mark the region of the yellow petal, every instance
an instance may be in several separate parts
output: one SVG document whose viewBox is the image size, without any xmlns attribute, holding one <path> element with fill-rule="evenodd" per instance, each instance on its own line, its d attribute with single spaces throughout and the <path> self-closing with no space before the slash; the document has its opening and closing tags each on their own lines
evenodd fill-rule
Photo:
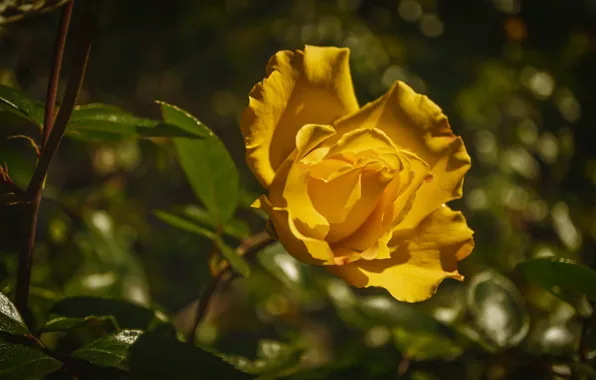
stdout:
<svg viewBox="0 0 596 380">
<path fill-rule="evenodd" d="M 288 209 L 276 207 L 273 206 L 267 197 L 262 196 L 253 203 L 252 207 L 259 208 L 266 212 L 270 217 L 270 219 L 274 226 L 280 242 L 289 253 L 300 261 L 311 264 L 319 265 L 334 262 L 334 255 L 329 245 L 326 241 L 306 236 L 298 229 L 293 220 L 292 212 Z"/>
<path fill-rule="evenodd" d="M 327 156 L 330 158 L 339 153 L 353 153 L 357 155 L 362 152 L 367 151 L 377 151 L 382 150 L 383 152 L 392 151 L 397 151 L 396 147 L 386 133 L 379 129 L 360 128 L 348 132 L 342 135 L 337 142 L 332 146 Z M 329 139 L 326 143 L 332 142 L 334 139 Z"/>
<path fill-rule="evenodd" d="M 428 174 L 428 165 L 414 154 L 404 151 L 399 151 L 396 155 L 403 166 L 403 170 L 399 172 L 387 186 L 375 208 L 367 219 L 358 230 L 341 242 L 337 244 L 344 247 L 349 247 L 356 250 L 363 251 L 375 244 L 384 235 L 407 216 L 415 199 L 416 195 Z"/>
<path fill-rule="evenodd" d="M 398 148 L 409 150 L 428 163 L 434 180 L 423 186 L 406 218 L 396 229 L 411 229 L 439 206 L 453 199 L 460 198 L 462 194 L 463 178 L 470 166 L 471 162 L 461 139 L 454 135 L 446 117 L 440 108 L 424 95 L 417 94 L 408 85 L 397 81 L 384 96 L 364 106 L 360 110 L 337 121 L 334 126 L 338 133 L 333 139 L 340 140 L 342 136 L 360 128 L 377 128 L 383 131 Z"/>
<path fill-rule="evenodd" d="M 289 157 L 278 170 L 270 187 L 269 198 L 274 207 L 291 210 L 295 225 L 302 233 L 315 238 L 322 239 L 326 236 L 329 230 L 329 222 L 315 209 L 307 192 L 307 186 L 309 174 L 309 166 L 301 162 L 300 159 L 316 148 L 323 141 L 335 133 L 331 127 L 323 125 L 307 124 L 300 129 L 295 138 L 295 149 Z"/>
<path fill-rule="evenodd" d="M 349 67 L 349 50 L 344 48 L 306 46 L 304 51 L 281 51 L 271 58 L 267 66 L 267 77 L 261 82 L 254 86 L 249 95 L 249 104 L 242 116 L 241 127 L 246 147 L 246 156 L 248 165 L 265 188 L 269 187 L 278 169 L 294 148 L 294 140 L 298 131 L 303 125 L 311 123 L 330 124 L 337 119 L 358 109 L 358 105 L 354 92 Z"/>
<path fill-rule="evenodd" d="M 350 284 L 359 287 L 382 287 L 388 290 L 394 298 L 401 301 L 412 302 L 422 301 L 431 297 L 443 279 L 448 278 L 463 280 L 463 276 L 457 272 L 457 262 L 467 256 L 473 249 L 473 231 L 469 229 L 463 216 L 460 212 L 453 211 L 446 206 L 442 206 L 429 215 L 416 229 L 397 238 L 395 234 L 389 244 L 392 250 L 390 259 L 384 260 L 360 260 L 341 266 L 328 266 L 329 270 Z"/>
<path fill-rule="evenodd" d="M 378 170 L 367 170 L 367 166 L 359 169 L 355 169 L 336 177 L 328 182 L 319 179 L 311 178 L 308 186 L 309 194 L 314 206 L 329 221 L 330 229 L 325 239 L 330 243 L 335 243 L 351 235 L 363 225 L 381 198 L 385 189 L 393 178 L 394 174 L 384 167 Z"/>
</svg>

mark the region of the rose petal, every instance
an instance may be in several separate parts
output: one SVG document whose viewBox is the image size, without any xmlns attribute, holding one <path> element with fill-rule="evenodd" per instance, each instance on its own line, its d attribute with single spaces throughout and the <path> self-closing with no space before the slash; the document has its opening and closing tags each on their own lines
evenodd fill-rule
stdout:
<svg viewBox="0 0 596 380">
<path fill-rule="evenodd" d="M 273 180 L 275 173 L 294 148 L 294 139 L 298 131 L 303 125 L 311 123 L 330 124 L 335 120 L 358 109 L 358 104 L 354 93 L 349 66 L 349 50 L 331 47 L 316 47 L 306 45 L 304 52 L 281 51 L 271 58 L 267 66 L 267 77 L 253 88 L 249 96 L 249 105 L 244 112 L 241 121 L 241 130 L 245 139 L 247 163 L 264 187 L 268 188 Z"/>
<path fill-rule="evenodd" d="M 367 219 L 378 203 L 385 189 L 394 177 L 393 173 L 386 168 L 378 170 L 369 170 L 365 167 L 361 169 L 355 169 L 343 175 L 337 177 L 327 183 L 321 180 L 313 179 L 309 180 L 309 193 L 314 205 L 326 218 L 330 223 L 330 229 L 325 239 L 331 244 L 346 238 L 358 230 Z"/>
<path fill-rule="evenodd" d="M 450 200 L 460 198 L 462 194 L 463 178 L 470 166 L 470 158 L 460 138 L 453 134 L 447 119 L 440 108 L 424 95 L 417 94 L 408 85 L 397 81 L 384 96 L 364 106 L 360 110 L 337 121 L 334 126 L 338 133 L 334 138 L 325 143 L 332 144 L 333 140 L 340 140 L 342 136 L 361 128 L 378 129 L 382 130 L 398 148 L 409 150 L 429 164 L 434 181 L 423 186 L 407 217 L 397 228 L 398 230 L 413 228 L 436 208 Z"/>
<path fill-rule="evenodd" d="M 462 214 L 451 210 L 447 206 L 443 206 L 432 213 L 414 230 L 406 236 L 402 236 L 397 242 L 391 241 L 392 252 L 390 259 L 369 261 L 363 260 L 356 261 L 342 266 L 328 266 L 330 271 L 352 285 L 359 287 L 367 287 L 371 286 L 382 287 L 388 290 L 394 298 L 401 301 L 414 302 L 422 301 L 431 297 L 444 278 L 464 279 L 457 271 L 457 262 L 467 256 L 473 249 L 473 232 L 467 227 L 466 222 Z"/>
<path fill-rule="evenodd" d="M 379 239 L 389 231 L 398 223 L 404 219 L 410 210 L 420 188 L 425 183 L 425 179 L 429 174 L 429 169 L 426 163 L 413 154 L 405 151 L 401 151 L 397 153 L 404 168 L 399 173 L 386 188 L 379 201 L 376 207 L 362 226 L 350 236 L 337 245 L 361 251 L 368 249 L 371 245 L 376 244 Z"/>
<path fill-rule="evenodd" d="M 309 167 L 300 161 L 302 157 L 306 156 L 322 142 L 336 132 L 330 126 L 309 124 L 302 127 L 298 132 L 295 138 L 295 149 L 289 157 L 278 170 L 274 179 L 270 186 L 269 199 L 274 207 L 283 208 L 291 210 L 295 223 L 302 233 L 315 238 L 322 239 L 326 236 L 329 230 L 329 222 L 315 209 L 307 192 L 307 181 L 309 177 Z"/>
</svg>

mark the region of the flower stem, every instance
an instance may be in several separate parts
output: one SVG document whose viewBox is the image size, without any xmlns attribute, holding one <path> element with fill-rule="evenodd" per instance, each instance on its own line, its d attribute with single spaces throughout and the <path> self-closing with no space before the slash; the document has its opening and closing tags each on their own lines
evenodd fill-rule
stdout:
<svg viewBox="0 0 596 380">
<path fill-rule="evenodd" d="M 207 312 L 209 304 L 218 288 L 221 281 L 226 279 L 233 272 L 231 267 L 229 264 L 216 273 L 205 286 L 199 299 L 193 322 L 192 327 L 187 338 L 189 342 L 193 343 L 196 335 L 196 331 L 200 323 L 204 318 Z M 267 232 L 262 232 L 245 239 L 241 245 L 237 249 L 238 254 L 242 256 L 246 259 L 249 259 L 266 247 L 276 241 L 274 238 L 270 237 Z"/>
</svg>

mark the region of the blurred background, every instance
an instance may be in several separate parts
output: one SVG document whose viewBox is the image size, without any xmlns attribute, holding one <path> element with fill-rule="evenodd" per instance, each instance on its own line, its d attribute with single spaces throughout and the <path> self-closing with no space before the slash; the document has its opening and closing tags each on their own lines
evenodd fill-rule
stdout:
<svg viewBox="0 0 596 380">
<path fill-rule="evenodd" d="M 577 355 L 581 315 L 590 313 L 590 305 L 580 297 L 559 298 L 528 283 L 515 265 L 532 258 L 553 256 L 573 259 L 590 266 L 596 261 L 596 90 L 596 1 L 446 0 L 409 0 L 265 1 L 259 0 L 179 1 L 151 7 L 147 1 L 104 1 L 80 104 L 100 102 L 114 105 L 142 117 L 160 118 L 156 99 L 183 107 L 215 131 L 229 149 L 240 172 L 243 195 L 230 244 L 264 229 L 265 220 L 247 207 L 262 191 L 246 166 L 239 119 L 253 85 L 263 78 L 266 62 L 277 50 L 302 48 L 306 44 L 350 47 L 353 82 L 361 105 L 382 95 L 398 79 L 427 95 L 445 111 L 456 134 L 462 136 L 474 163 L 465 181 L 464 198 L 449 205 L 463 211 L 475 234 L 476 249 L 460 266 L 466 282 L 445 281 L 433 299 L 414 305 L 397 303 L 380 289 L 353 289 L 319 269 L 297 263 L 277 245 L 256 255 L 251 279 L 236 279 L 220 289 L 196 335 L 201 343 L 236 357 L 237 365 L 253 365 L 270 375 L 295 379 L 488 379 L 569 378 L 569 361 Z M 182 331 L 189 328 L 189 314 L 209 276 L 210 240 L 163 224 L 153 212 L 197 203 L 167 139 L 104 139 L 91 141 L 74 136 L 64 140 L 50 171 L 40 218 L 32 290 L 34 313 L 40 320 L 54 301 L 66 295 L 96 295 L 120 297 L 164 311 Z M 11 86 L 40 101 L 44 99 L 59 11 L 54 11 L 0 27 L 0 84 Z M 19 207 L 1 207 L 0 288 L 12 290 L 16 266 Z M 25 188 L 36 158 L 27 141 L 7 140 L 2 132 L 0 161 L 7 161 L 13 181 Z M 596 333 L 588 341 L 596 349 Z"/>
</svg>

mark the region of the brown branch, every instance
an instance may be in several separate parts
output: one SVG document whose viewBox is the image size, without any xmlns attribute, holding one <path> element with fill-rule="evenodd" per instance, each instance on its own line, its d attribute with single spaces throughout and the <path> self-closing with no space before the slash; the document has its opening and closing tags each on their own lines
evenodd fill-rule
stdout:
<svg viewBox="0 0 596 380">
<path fill-rule="evenodd" d="M 51 65 L 46 97 L 43 132 L 41 146 L 44 146 L 48 139 L 54 122 L 56 101 L 62 64 L 65 47 L 73 8 L 74 4 L 74 0 L 68 3 L 62 8 L 60 21 L 54 47 L 54 56 Z"/>
<path fill-rule="evenodd" d="M 63 9 L 54 53 L 54 57 L 48 86 L 41 154 L 25 195 L 26 199 L 32 199 L 31 203 L 26 206 L 26 213 L 30 215 L 23 245 L 20 252 L 15 293 L 15 303 L 19 311 L 26 315 L 29 292 L 30 279 L 39 210 L 43 191 L 43 186 L 51 160 L 54 155 L 63 136 L 65 129 L 74 107 L 82 84 L 88 60 L 91 44 L 91 38 L 95 17 L 89 5 L 90 1 L 83 2 L 84 13 L 78 33 L 80 40 L 74 52 L 72 71 L 69 77 L 60 109 L 54 123 L 52 123 L 56 98 L 59 74 L 62 58 L 71 16 L 71 9 L 73 1 Z"/>
<path fill-rule="evenodd" d="M 92 37 L 95 21 L 94 13 L 90 6 L 94 1 L 88 0 L 81 3 L 87 6 L 78 33 L 80 39 L 74 53 L 72 68 L 66 87 L 62 103 L 48 139 L 42 150 L 41 155 L 26 192 L 32 198 L 43 185 L 47 173 L 52 159 L 60 143 L 77 100 L 82 84 L 86 69 L 91 46 Z"/>
</svg>

